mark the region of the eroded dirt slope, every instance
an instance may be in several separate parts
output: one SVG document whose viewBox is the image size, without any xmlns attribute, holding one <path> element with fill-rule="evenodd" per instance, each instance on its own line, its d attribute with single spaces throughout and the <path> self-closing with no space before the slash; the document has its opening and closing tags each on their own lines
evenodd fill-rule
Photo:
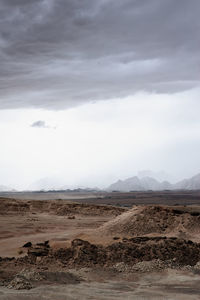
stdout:
<svg viewBox="0 0 200 300">
<path fill-rule="evenodd" d="M 159 206 L 155 205 L 153 206 L 137 206 L 118 216 L 112 220 L 102 225 L 98 230 L 98 234 L 103 237 L 108 236 L 121 236 L 125 237 L 156 234 L 168 235 L 181 237 L 186 238 L 198 239 L 200 232 L 200 211 L 193 208 L 179 207 Z"/>
</svg>

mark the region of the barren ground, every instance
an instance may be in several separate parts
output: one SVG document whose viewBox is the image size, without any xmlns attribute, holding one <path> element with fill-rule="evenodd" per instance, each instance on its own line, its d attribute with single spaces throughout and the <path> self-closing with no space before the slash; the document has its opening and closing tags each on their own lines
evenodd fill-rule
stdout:
<svg viewBox="0 0 200 300">
<path fill-rule="evenodd" d="M 172 207 L 162 206 L 134 206 L 133 211 L 125 207 L 101 205 L 95 205 L 102 196 L 81 195 L 81 197 L 69 195 L 68 200 L 44 200 L 48 196 L 43 193 L 35 200 L 31 197 L 21 199 L 11 198 L 0 198 L 0 299 L 31 299 L 35 300 L 44 299 L 54 299 L 58 300 L 75 299 L 166 299 L 194 300 L 200 299 L 200 249 L 200 207 L 194 195 L 190 195 L 194 205 L 190 206 L 177 205 Z M 19 279 L 22 280 L 22 285 L 31 282 L 31 289 L 16 289 Z M 122 201 L 123 194 L 118 193 L 116 203 L 114 203 L 114 198 L 108 198 L 113 204 L 119 204 L 118 200 Z M 33 243 L 31 248 L 22 247 L 27 242 Z M 49 240 L 48 247 L 42 244 Z M 43 243 L 38 247 L 36 243 Z"/>
</svg>

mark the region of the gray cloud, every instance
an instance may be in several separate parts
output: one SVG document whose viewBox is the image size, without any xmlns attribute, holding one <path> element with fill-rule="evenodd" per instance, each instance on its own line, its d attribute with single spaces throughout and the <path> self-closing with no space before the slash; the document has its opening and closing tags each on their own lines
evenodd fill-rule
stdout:
<svg viewBox="0 0 200 300">
<path fill-rule="evenodd" d="M 192 0 L 102 0 L 84 1 L 78 0 L 0 0 L 0 108 L 33 107 L 40 107 L 50 109 L 60 109 L 75 106 L 87 101 L 127 96 L 141 90 L 172 93 L 193 88 L 199 85 L 199 69 L 200 23 L 199 18 L 200 0 Z"/>
<path fill-rule="evenodd" d="M 46 121 L 39 120 L 31 124 L 31 127 L 42 128 L 48 128 L 48 127 L 45 122 Z"/>
</svg>

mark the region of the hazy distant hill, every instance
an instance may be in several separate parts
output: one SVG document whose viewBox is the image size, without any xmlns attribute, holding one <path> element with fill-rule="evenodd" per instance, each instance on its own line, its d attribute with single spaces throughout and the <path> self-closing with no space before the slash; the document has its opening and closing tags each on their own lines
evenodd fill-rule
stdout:
<svg viewBox="0 0 200 300">
<path fill-rule="evenodd" d="M 133 191 L 146 191 L 151 190 L 155 191 L 168 190 L 180 190 L 178 189 L 187 190 L 200 190 L 200 173 L 188 179 L 185 179 L 174 184 L 173 184 L 166 180 L 159 180 L 153 177 L 154 173 L 157 178 L 158 174 L 161 178 L 161 174 L 164 178 L 165 172 L 159 172 L 159 173 L 148 171 L 143 171 L 137 174 L 140 176 L 134 176 L 124 180 L 119 180 L 109 186 L 105 191 L 122 191 L 126 192 Z M 78 186 L 76 187 L 62 184 L 62 181 L 60 181 L 55 178 L 42 178 L 30 186 L 28 190 L 42 190 L 46 191 L 51 190 L 62 190 L 86 192 L 100 191 L 100 189 L 96 187 L 94 188 L 90 188 L 82 186 Z M 0 186 L 0 191 L 11 191 L 11 189 L 4 186 Z M 152 176 L 147 176 L 141 177 L 141 175 L 152 174 Z"/>
<path fill-rule="evenodd" d="M 160 182 L 153 178 L 149 177 L 138 178 L 137 176 L 133 177 L 132 177 L 125 180 L 124 181 L 120 180 L 109 186 L 108 189 L 110 191 L 114 190 L 119 191 L 127 191 L 125 192 L 132 191 L 139 191 L 152 190 L 156 190 L 171 189 L 171 185 L 170 183 L 166 181 L 164 182 Z"/>
<path fill-rule="evenodd" d="M 108 190 L 125 191 L 132 191 L 130 190 L 142 191 L 144 188 L 139 178 L 135 176 L 127 179 L 123 181 L 122 180 L 118 180 L 118 181 L 112 184 L 108 187 Z"/>
<path fill-rule="evenodd" d="M 154 190 L 152 191 L 161 190 L 174 190 L 178 189 L 189 190 L 200 190 L 200 174 L 196 174 L 198 175 L 191 177 L 193 178 L 185 179 L 177 183 L 173 184 L 167 181 L 160 182 L 154 178 L 150 177 L 148 177 L 138 178 L 137 176 L 129 178 L 125 180 L 119 180 L 116 182 L 110 185 L 107 190 L 110 191 L 122 191 L 126 192 L 133 191 L 139 191 Z"/>
<path fill-rule="evenodd" d="M 200 174 L 198 174 L 192 177 L 193 178 L 185 179 L 173 185 L 173 188 L 176 189 L 181 189 L 192 190 L 196 190 L 200 189 Z"/>
<path fill-rule="evenodd" d="M 143 170 L 139 171 L 137 175 L 139 179 L 146 177 L 149 177 L 155 179 L 160 182 L 168 181 L 170 182 L 174 182 L 174 180 L 173 176 L 170 175 L 172 174 L 169 174 L 164 171 L 159 171 L 157 172 L 149 170 Z"/>
<path fill-rule="evenodd" d="M 9 192 L 14 190 L 10 188 L 10 187 L 2 185 L 0 185 L 0 192 Z"/>
</svg>

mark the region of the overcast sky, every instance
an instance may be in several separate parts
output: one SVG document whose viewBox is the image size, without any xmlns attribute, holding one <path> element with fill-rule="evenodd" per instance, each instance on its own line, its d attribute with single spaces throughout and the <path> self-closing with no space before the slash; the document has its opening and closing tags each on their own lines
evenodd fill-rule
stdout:
<svg viewBox="0 0 200 300">
<path fill-rule="evenodd" d="M 142 169 L 164 170 L 177 180 L 200 172 L 200 51 L 200 0 L 18 0 L 0 0 L 0 184 L 7 185 L 18 188 L 39 187 L 49 182 L 55 186 L 105 186 L 120 178 L 132 176 Z"/>
</svg>

